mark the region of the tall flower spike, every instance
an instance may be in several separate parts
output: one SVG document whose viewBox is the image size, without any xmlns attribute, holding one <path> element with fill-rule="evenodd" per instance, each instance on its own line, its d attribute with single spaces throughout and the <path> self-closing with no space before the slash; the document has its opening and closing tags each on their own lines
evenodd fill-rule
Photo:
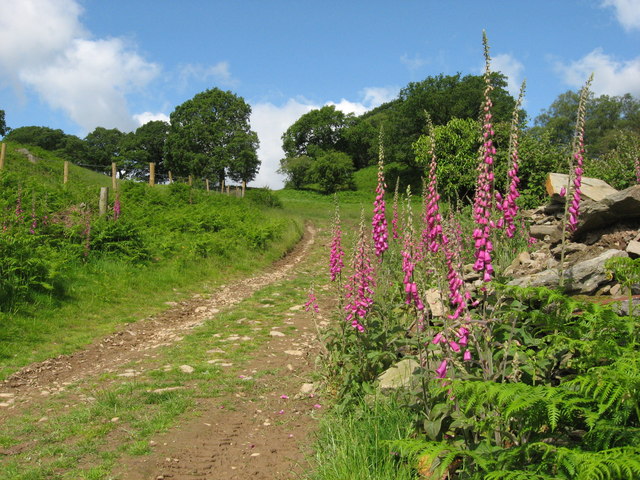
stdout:
<svg viewBox="0 0 640 480">
<path fill-rule="evenodd" d="M 484 98 L 482 109 L 483 114 L 482 141 L 481 151 L 482 155 L 479 171 L 474 209 L 474 217 L 476 225 L 473 235 L 475 242 L 475 257 L 474 270 L 483 274 L 483 282 L 488 282 L 492 279 L 493 270 L 491 254 L 493 247 L 491 240 L 491 214 L 493 203 L 493 195 L 494 177 L 493 166 L 496 150 L 492 140 L 495 134 L 492 123 L 492 115 L 491 111 L 492 103 L 490 95 L 492 91 L 489 48 L 486 34 L 483 30 L 483 38 L 485 61 L 485 68 L 484 79 L 485 83 Z"/>
<path fill-rule="evenodd" d="M 361 332 L 365 331 L 364 322 L 369 309 L 373 303 L 373 297 L 375 284 L 375 280 L 373 276 L 373 269 L 369 257 L 369 247 L 364 225 L 364 211 L 362 211 L 359 233 L 353 258 L 352 268 L 353 274 L 345 286 L 347 304 L 344 309 L 347 312 L 346 321 L 350 322 L 353 328 Z"/>
<path fill-rule="evenodd" d="M 384 198 L 386 186 L 384 179 L 384 159 L 383 140 L 382 129 L 379 136 L 379 151 L 378 174 L 378 180 L 376 190 L 376 197 L 374 203 L 374 212 L 372 221 L 373 233 L 373 239 L 376 256 L 381 260 L 383 254 L 388 248 L 388 231 L 385 213 L 385 202 Z"/>
<path fill-rule="evenodd" d="M 577 227 L 581 200 L 581 184 L 583 172 L 584 152 L 584 131 L 586 108 L 586 102 L 588 98 L 589 88 L 594 75 L 591 75 L 581 91 L 573 143 L 572 148 L 572 159 L 575 160 L 573 174 L 573 184 L 571 205 L 568 209 L 569 213 L 568 227 L 571 232 L 575 231 Z"/>
<path fill-rule="evenodd" d="M 423 241 L 428 250 L 432 252 L 437 252 L 441 241 L 442 231 L 442 218 L 439 209 L 439 202 L 440 196 L 437 190 L 437 159 L 435 153 L 435 131 L 430 117 L 426 111 L 427 123 L 430 134 L 430 145 L 429 150 L 430 160 L 428 192 L 426 198 L 424 225 L 424 229 L 422 233 Z"/>
<path fill-rule="evenodd" d="M 398 176 L 396 179 L 396 183 L 394 192 L 393 205 L 392 231 L 392 237 L 394 240 L 400 238 L 399 229 L 399 186 L 399 182 L 400 178 Z"/>
<path fill-rule="evenodd" d="M 403 248 L 401 253 L 402 257 L 402 267 L 404 274 L 403 283 L 406 296 L 405 301 L 406 304 L 414 304 L 417 310 L 424 311 L 424 305 L 420 298 L 415 280 L 413 275 L 416 264 L 416 247 L 414 241 L 415 234 L 412 221 L 411 196 L 410 185 L 407 189 L 407 200 L 406 209 L 408 221 L 405 222 L 403 234 Z"/>
<path fill-rule="evenodd" d="M 515 221 L 518 211 L 516 200 L 520 195 L 518 188 L 520 181 L 518 175 L 519 163 L 518 142 L 519 112 L 523 97 L 527 81 L 523 81 L 521 86 L 520 93 L 513 111 L 509 144 L 509 157 L 511 160 L 511 167 L 508 172 L 509 181 L 506 194 L 502 202 L 498 201 L 497 208 L 502 211 L 502 217 L 498 222 L 498 227 L 504 227 L 506 236 L 512 239 L 516 230 Z"/>
<path fill-rule="evenodd" d="M 338 203 L 336 199 L 335 204 L 335 212 L 333 228 L 333 237 L 331 246 L 330 261 L 330 278 L 332 282 L 340 278 L 343 267 L 343 259 L 344 253 L 341 242 L 342 237 L 341 224 Z"/>
</svg>

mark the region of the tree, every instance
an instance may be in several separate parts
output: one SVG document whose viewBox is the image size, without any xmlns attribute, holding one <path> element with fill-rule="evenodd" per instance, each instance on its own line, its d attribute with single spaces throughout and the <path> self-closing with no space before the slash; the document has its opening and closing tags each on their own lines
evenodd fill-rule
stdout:
<svg viewBox="0 0 640 480">
<path fill-rule="evenodd" d="M 177 107 L 170 116 L 170 128 L 167 140 L 167 167 L 179 175 L 192 174 L 202 178 L 215 177 L 222 186 L 228 173 L 243 171 L 247 181 L 254 178 L 258 168 L 240 168 L 238 163 L 258 164 L 256 151 L 258 143 L 256 134 L 250 130 L 249 118 L 251 113 L 251 108 L 243 99 L 230 92 L 214 88 L 200 93 Z"/>
<path fill-rule="evenodd" d="M 165 156 L 164 151 L 169 129 L 169 123 L 162 121 L 151 121 L 139 127 L 135 132 L 126 134 L 120 139 L 119 168 L 122 168 L 124 175 L 145 179 L 148 177 L 148 163 L 152 162 L 156 164 L 155 169 L 156 180 L 166 179 L 168 176 L 168 170 L 164 158 Z"/>
<path fill-rule="evenodd" d="M 66 135 L 61 129 L 52 129 L 48 127 L 32 126 L 26 126 L 17 128 L 12 130 L 5 136 L 5 140 L 27 145 L 31 145 L 40 147 L 46 150 L 53 151 L 64 148 Z"/>
<path fill-rule="evenodd" d="M 0 110 L 0 136 L 4 136 L 8 133 L 9 133 L 10 129 L 7 127 L 5 119 L 5 112 L 4 110 Z"/>
<path fill-rule="evenodd" d="M 478 120 L 484 96 L 485 81 L 482 75 L 467 75 L 463 77 L 459 73 L 452 76 L 439 75 L 434 77 L 428 77 L 420 82 L 412 82 L 400 91 L 397 107 L 392 110 L 385 136 L 385 152 L 390 160 L 413 165 L 415 157 L 411 145 L 416 142 L 420 135 L 425 133 L 426 125 L 425 110 L 430 115 L 434 125 L 444 125 L 454 118 Z M 509 121 L 516 101 L 506 90 L 506 78 L 501 73 L 491 73 L 494 124 L 501 121 Z"/>
<path fill-rule="evenodd" d="M 243 186 L 251 180 L 253 180 L 257 174 L 261 163 L 257 155 L 257 150 L 259 143 L 258 137 L 256 133 L 252 131 L 247 136 L 239 136 L 236 141 L 246 143 L 235 148 L 239 153 L 236 157 L 232 158 L 228 170 L 229 178 L 234 181 L 243 183 Z"/>
<path fill-rule="evenodd" d="M 317 156 L 320 151 L 341 150 L 344 146 L 342 133 L 345 128 L 353 123 L 354 118 L 353 114 L 346 114 L 330 105 L 309 112 L 303 115 L 282 134 L 283 149 L 287 157 L 296 157 L 306 155 L 313 157 Z"/>
<path fill-rule="evenodd" d="M 325 154 L 314 160 L 309 170 L 309 179 L 313 182 L 318 183 L 322 191 L 328 194 L 333 193 L 339 190 L 353 188 L 353 163 L 351 158 L 346 154 L 342 152 L 337 152 L 333 151 Z"/>
<path fill-rule="evenodd" d="M 629 94 L 621 96 L 614 96 L 602 95 L 596 98 L 592 93 L 588 99 L 585 120 L 585 130 L 586 150 L 589 155 L 599 157 L 605 154 L 616 146 L 616 130 L 626 130 L 640 135 L 640 101 Z M 568 91 L 559 95 L 555 101 L 535 119 L 536 126 L 547 131 L 552 142 L 567 146 L 571 144 L 574 134 L 579 98 L 579 93 Z"/>
<path fill-rule="evenodd" d="M 280 160 L 280 167 L 277 172 L 286 175 L 286 186 L 295 189 L 301 189 L 304 185 L 308 183 L 309 170 L 313 162 L 313 158 L 306 156 L 301 156 L 297 157 L 288 157 Z"/>
<path fill-rule="evenodd" d="M 97 127 L 91 132 L 85 138 L 89 151 L 90 157 L 90 168 L 100 171 L 109 172 L 111 167 L 111 163 L 114 162 L 118 165 L 118 169 L 121 176 L 125 173 L 125 166 L 121 154 L 121 141 L 125 134 L 117 129 L 107 129 L 103 127 Z"/>
</svg>

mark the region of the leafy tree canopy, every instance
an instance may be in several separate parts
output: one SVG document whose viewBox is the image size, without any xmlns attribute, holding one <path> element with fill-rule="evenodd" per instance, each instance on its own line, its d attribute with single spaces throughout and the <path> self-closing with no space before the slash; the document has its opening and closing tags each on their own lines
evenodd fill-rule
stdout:
<svg viewBox="0 0 640 480">
<path fill-rule="evenodd" d="M 585 139 L 587 143 L 587 152 L 592 155 L 599 156 L 605 153 L 615 146 L 615 130 L 626 130 L 640 134 L 640 101 L 629 94 L 621 96 L 614 96 L 602 95 L 596 98 L 592 93 L 587 103 L 585 122 Z M 568 91 L 559 95 L 555 101 L 535 119 L 536 126 L 549 132 L 551 141 L 564 145 L 570 145 L 574 134 L 579 98 L 579 92 Z"/>
<path fill-rule="evenodd" d="M 243 99 L 230 92 L 214 88 L 200 93 L 177 107 L 170 116 L 170 127 L 167 141 L 168 167 L 180 176 L 192 174 L 202 178 L 213 176 L 222 184 L 227 175 L 242 176 L 248 181 L 254 178 L 259 163 L 256 152 L 258 144 L 257 135 L 250 130 L 249 120 L 251 108 Z M 253 163 L 255 168 L 238 166 L 244 162 Z"/>
<path fill-rule="evenodd" d="M 318 151 L 340 150 L 345 147 L 342 133 L 345 128 L 353 124 L 354 114 L 347 114 L 337 109 L 332 104 L 319 109 L 313 110 L 303 115 L 292 125 L 286 131 L 282 136 L 284 150 L 287 157 L 295 157 L 304 155 L 315 156 Z"/>
<path fill-rule="evenodd" d="M 125 174 L 123 159 L 121 156 L 121 142 L 125 134 L 116 128 L 112 129 L 107 129 L 103 127 L 96 127 L 93 131 L 86 136 L 85 139 L 90 156 L 89 162 L 92 168 L 105 171 L 110 171 L 112 161 L 117 164 L 121 174 Z"/>
<path fill-rule="evenodd" d="M 5 112 L 4 110 L 0 110 L 0 136 L 4 136 L 11 130 L 7 127 L 6 123 L 5 118 Z"/>
<path fill-rule="evenodd" d="M 64 148 L 66 135 L 61 129 L 52 129 L 48 127 L 36 126 L 26 126 L 17 128 L 12 130 L 5 136 L 5 140 L 27 145 L 37 146 L 50 151 L 54 151 L 59 149 Z"/>
</svg>

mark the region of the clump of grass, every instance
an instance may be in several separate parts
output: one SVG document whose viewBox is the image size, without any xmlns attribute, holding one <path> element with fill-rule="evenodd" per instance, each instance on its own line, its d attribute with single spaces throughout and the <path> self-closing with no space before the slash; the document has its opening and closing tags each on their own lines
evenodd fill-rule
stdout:
<svg viewBox="0 0 640 480">
<path fill-rule="evenodd" d="M 414 418 L 408 409 L 402 408 L 393 398 L 377 399 L 370 404 L 363 402 L 356 407 L 345 412 L 338 409 L 324 416 L 320 422 L 314 456 L 311 460 L 314 470 L 307 478 L 311 480 L 407 480 L 415 478 L 415 473 L 409 465 L 403 463 L 389 447 L 389 442 L 406 438 L 413 433 Z"/>
</svg>

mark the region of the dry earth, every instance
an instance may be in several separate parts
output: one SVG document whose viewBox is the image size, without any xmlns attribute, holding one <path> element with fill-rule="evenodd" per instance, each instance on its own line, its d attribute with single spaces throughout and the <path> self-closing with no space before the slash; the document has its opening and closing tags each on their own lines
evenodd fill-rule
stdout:
<svg viewBox="0 0 640 480">
<path fill-rule="evenodd" d="M 287 319 L 287 332 L 272 331 L 271 339 L 253 354 L 249 363 L 240 367 L 239 377 L 250 379 L 253 373 L 265 368 L 289 374 L 262 377 L 256 384 L 260 394 L 252 395 L 235 392 L 229 398 L 197 399 L 196 415 L 151 441 L 152 453 L 141 457 L 124 457 L 120 463 L 114 477 L 128 480 L 157 479 L 270 479 L 299 478 L 304 468 L 310 435 L 323 408 L 321 400 L 310 388 L 310 375 L 319 346 L 311 317 L 300 308 L 293 308 Z M 303 239 L 293 251 L 265 272 L 221 288 L 206 298 L 199 296 L 175 305 L 163 314 L 136 322 L 72 355 L 66 355 L 31 365 L 12 375 L 0 385 L 0 421 L 40 402 L 45 398 L 66 390 L 70 385 L 89 381 L 104 373 L 126 376 L 130 370 L 125 366 L 138 362 L 142 365 L 151 365 L 158 347 L 171 345 L 181 340 L 185 334 L 222 310 L 228 310 L 263 287 L 292 277 L 313 248 L 317 231 L 311 226 L 307 226 Z"/>
</svg>

